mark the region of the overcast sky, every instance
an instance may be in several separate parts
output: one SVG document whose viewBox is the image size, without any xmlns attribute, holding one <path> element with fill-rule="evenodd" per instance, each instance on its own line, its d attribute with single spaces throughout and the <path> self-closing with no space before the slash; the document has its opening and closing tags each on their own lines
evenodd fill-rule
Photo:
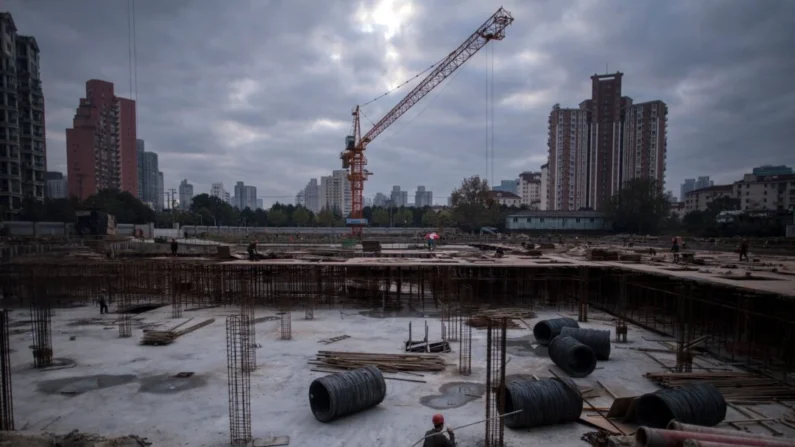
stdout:
<svg viewBox="0 0 795 447">
<path fill-rule="evenodd" d="M 118 96 L 138 96 L 138 136 L 158 155 L 167 188 L 175 188 L 183 177 L 193 183 L 196 193 L 209 192 L 210 183 L 222 181 L 229 191 L 238 179 L 255 186 L 267 202 L 290 202 L 309 180 L 340 168 L 339 155 L 351 125 L 351 109 L 402 83 L 452 51 L 502 5 L 516 18 L 504 41 L 492 42 L 368 146 L 367 154 L 373 177 L 364 185 L 367 198 L 401 184 L 411 198 L 418 184 L 434 191 L 434 202 L 445 203 L 450 192 L 465 176 L 486 175 L 487 85 L 493 86 L 493 125 L 494 173 L 497 180 L 515 178 L 520 171 L 537 170 L 547 159 L 547 117 L 555 102 L 571 108 L 590 96 L 590 75 L 607 71 L 624 71 L 623 94 L 637 101 L 660 99 L 669 105 L 667 188 L 678 192 L 683 178 L 709 174 L 717 183 L 737 180 L 752 167 L 765 163 L 795 164 L 795 0 L 523 0 L 496 2 L 488 0 L 134 0 L 137 88 L 130 89 L 128 0 L 0 0 L 0 9 L 12 12 L 20 34 L 34 35 L 40 47 L 47 122 L 48 169 L 65 171 L 65 133 L 89 78 L 114 81 Z M 364 133 L 410 90 L 413 83 L 364 108 Z"/>
</svg>

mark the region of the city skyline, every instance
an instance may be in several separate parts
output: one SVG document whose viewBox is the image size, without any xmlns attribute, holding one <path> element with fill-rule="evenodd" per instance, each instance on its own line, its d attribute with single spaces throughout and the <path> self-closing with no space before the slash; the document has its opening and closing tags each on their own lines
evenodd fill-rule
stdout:
<svg viewBox="0 0 795 447">
<path fill-rule="evenodd" d="M 169 37 L 174 30 L 162 26 L 183 19 L 188 34 L 218 20 L 246 23 L 255 16 L 211 3 L 196 8 L 189 22 L 177 6 L 153 7 L 144 3 L 138 9 L 138 85 L 127 92 L 129 73 L 125 14 L 111 14 L 107 3 L 87 0 L 77 7 L 10 0 L 4 4 L 20 28 L 36 38 L 42 53 L 42 78 L 47 100 L 48 170 L 66 173 L 64 128 L 68 128 L 85 79 L 98 78 L 114 82 L 121 97 L 135 93 L 139 108 L 139 134 L 161 158 L 167 191 L 184 178 L 191 179 L 197 191 L 207 191 L 216 180 L 232 186 L 236 180 L 265 178 L 257 187 L 267 202 L 291 200 L 308 177 L 318 177 L 338 167 L 337 155 L 348 131 L 350 107 L 379 95 L 417 73 L 448 52 L 499 6 L 495 3 L 470 3 L 454 19 L 443 2 L 396 1 L 388 22 L 379 22 L 373 11 L 387 4 L 364 5 L 357 15 L 343 2 L 331 3 L 324 17 L 311 17 L 308 30 L 353 21 L 351 27 L 335 26 L 335 41 L 348 50 L 310 79 L 290 57 L 280 58 L 278 71 L 259 64 L 243 73 L 241 62 L 251 60 L 251 49 L 243 47 L 235 54 L 220 51 L 231 63 L 218 64 L 218 55 Z M 675 33 L 671 39 L 655 39 L 635 32 L 647 12 L 644 6 L 605 1 L 602 5 L 551 5 L 539 11 L 518 1 L 503 5 L 517 17 L 503 41 L 493 45 L 496 119 L 494 179 L 512 178 L 516 172 L 535 171 L 545 162 L 546 118 L 552 103 L 574 105 L 590 91 L 586 77 L 608 64 L 610 71 L 620 70 L 632 79 L 623 93 L 633 98 L 658 98 L 667 103 L 670 111 L 666 189 L 676 190 L 682 180 L 709 171 L 717 184 L 738 177 L 750 163 L 795 163 L 785 146 L 790 108 L 775 108 L 776 121 L 759 121 L 790 88 L 779 75 L 791 69 L 790 57 L 766 58 L 751 53 L 742 62 L 721 55 L 744 53 L 743 39 L 720 32 L 724 23 L 752 31 L 745 38 L 765 46 L 767 55 L 787 48 L 773 33 L 783 26 L 752 27 L 792 17 L 792 3 L 772 2 L 751 9 L 743 2 L 726 2 L 720 9 L 680 1 L 666 4 L 660 12 Z M 481 107 L 486 55 L 479 54 L 440 92 L 434 92 L 428 114 L 410 113 L 368 149 L 369 168 L 377 174 L 367 184 L 364 195 L 370 197 L 396 183 L 422 185 L 445 196 L 465 176 L 484 174 Z M 235 26 L 228 42 L 277 41 L 281 28 Z M 356 59 L 366 64 L 368 77 L 346 82 L 334 61 Z M 532 34 L 540 26 L 565 30 L 564 12 L 582 17 L 580 32 L 546 34 L 542 40 Z M 297 54 L 302 51 L 319 63 L 329 56 L 309 41 L 300 49 L 286 49 L 274 43 L 261 51 Z M 163 52 L 197 69 L 181 69 L 166 77 L 155 56 Z M 375 121 L 400 98 L 392 94 L 366 108 L 367 116 Z M 448 31 L 428 45 L 429 17 L 443 21 Z M 84 8 L 110 17 L 99 26 L 86 26 Z M 365 44 L 374 37 L 398 57 L 389 59 Z M 281 9 L 277 24 L 296 14 L 307 18 L 300 5 Z M 196 95 L 198 66 L 209 84 Z M 748 74 L 741 67 L 754 67 L 755 77 L 766 82 L 744 82 Z M 754 141 L 755 162 L 747 161 L 747 141 Z M 619 16 L 609 30 L 596 25 Z M 319 108 L 314 98 L 334 92 Z M 251 7 L 267 18 L 267 6 Z M 279 87 L 266 94 L 263 81 Z M 227 83 L 211 83 L 222 73 Z M 302 177 L 287 175 L 301 169 Z M 745 114 L 754 106 L 759 113 Z M 706 73 L 723 73 L 722 79 Z"/>
</svg>

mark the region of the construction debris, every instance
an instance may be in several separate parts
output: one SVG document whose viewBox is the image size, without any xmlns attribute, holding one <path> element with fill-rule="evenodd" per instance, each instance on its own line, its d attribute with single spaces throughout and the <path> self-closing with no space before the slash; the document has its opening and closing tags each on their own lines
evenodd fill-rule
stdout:
<svg viewBox="0 0 795 447">
<path fill-rule="evenodd" d="M 383 372 L 394 372 L 419 371 L 436 372 L 445 370 L 445 360 L 438 355 L 426 354 L 396 354 L 374 353 L 364 353 L 333 351 L 319 351 L 315 360 L 309 360 L 309 364 L 348 370 L 369 366 L 376 366 Z"/>
<path fill-rule="evenodd" d="M 727 401 L 739 400 L 744 401 L 764 402 L 776 400 L 795 400 L 795 387 L 787 385 L 779 381 L 762 375 L 743 372 L 678 373 L 664 373 L 645 373 L 645 377 L 667 388 L 677 388 L 689 384 L 707 382 L 713 384 L 723 395 Z"/>
<path fill-rule="evenodd" d="M 141 342 L 142 345 L 153 345 L 157 346 L 162 345 L 167 345 L 173 342 L 179 337 L 213 323 L 216 319 L 212 318 L 178 331 L 176 329 L 191 321 L 192 319 L 182 323 L 169 330 L 162 331 L 150 330 L 144 330 Z"/>
<path fill-rule="evenodd" d="M 505 308 L 499 309 L 490 309 L 479 311 L 466 321 L 473 328 L 482 329 L 488 328 L 489 324 L 495 325 L 500 324 L 504 317 L 507 321 L 507 329 L 522 329 L 524 328 L 512 320 L 517 319 L 523 322 L 527 319 L 535 318 L 536 313 L 525 309 Z"/>
<path fill-rule="evenodd" d="M 338 341 L 339 341 L 350 338 L 350 336 L 346 334 L 344 335 L 324 339 L 317 342 L 326 345 L 334 343 Z"/>
</svg>

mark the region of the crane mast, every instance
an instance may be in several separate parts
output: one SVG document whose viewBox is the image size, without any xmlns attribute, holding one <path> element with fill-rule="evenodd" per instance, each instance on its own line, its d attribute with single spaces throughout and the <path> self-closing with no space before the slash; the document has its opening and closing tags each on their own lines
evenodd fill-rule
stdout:
<svg viewBox="0 0 795 447">
<path fill-rule="evenodd" d="M 366 170 L 367 160 L 364 154 L 367 145 L 453 73 L 491 40 L 502 40 L 505 36 L 505 30 L 514 20 L 509 12 L 501 7 L 493 15 L 456 49 L 449 54 L 445 59 L 438 63 L 431 73 L 416 86 L 363 136 L 361 136 L 360 121 L 360 108 L 358 104 L 353 111 L 353 122 L 351 134 L 347 136 L 345 150 L 340 155 L 343 169 L 349 169 L 348 178 L 351 184 L 352 200 L 351 218 L 352 236 L 361 237 L 363 222 L 363 197 L 364 183 L 372 173 Z"/>
</svg>

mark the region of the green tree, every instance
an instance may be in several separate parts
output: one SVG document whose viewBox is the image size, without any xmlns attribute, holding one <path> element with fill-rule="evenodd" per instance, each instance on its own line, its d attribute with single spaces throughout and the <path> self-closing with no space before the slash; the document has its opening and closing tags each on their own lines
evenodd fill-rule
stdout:
<svg viewBox="0 0 795 447">
<path fill-rule="evenodd" d="M 423 213 L 421 222 L 423 226 L 430 227 L 436 227 L 439 223 L 439 216 L 436 212 L 431 209 L 428 209 Z"/>
<path fill-rule="evenodd" d="M 402 207 L 394 213 L 393 218 L 394 225 L 402 227 L 408 227 L 412 225 L 414 220 L 414 216 L 413 212 L 409 209 Z"/>
<path fill-rule="evenodd" d="M 319 226 L 326 227 L 331 227 L 336 225 L 336 215 L 330 210 L 325 208 L 319 212 L 317 216 L 317 222 Z"/>
<path fill-rule="evenodd" d="M 487 180 L 481 179 L 478 175 L 463 179 L 461 186 L 452 192 L 452 203 L 453 207 L 452 220 L 463 231 L 472 232 L 486 226 L 496 226 L 499 222 L 501 215 L 499 207 L 492 198 L 490 189 Z"/>
<path fill-rule="evenodd" d="M 606 204 L 605 211 L 607 218 L 612 221 L 613 227 L 615 231 L 637 234 L 658 234 L 670 212 L 670 204 L 663 194 L 659 183 L 653 179 L 643 178 L 638 178 L 626 181 L 622 187 Z"/>
<path fill-rule="evenodd" d="M 128 192 L 122 192 L 115 190 L 103 190 L 89 197 L 83 202 L 79 206 L 84 209 L 95 209 L 103 211 L 114 216 L 119 223 L 125 223 L 142 224 L 156 221 L 156 212 Z"/>
<path fill-rule="evenodd" d="M 288 221 L 288 217 L 285 211 L 278 209 L 272 209 L 268 214 L 268 222 L 270 226 L 281 227 L 287 225 Z"/>
<path fill-rule="evenodd" d="M 299 227 L 303 226 L 307 226 L 310 222 L 311 216 L 310 212 L 304 207 L 297 207 L 295 211 L 293 212 L 292 217 L 292 221 Z"/>
<path fill-rule="evenodd" d="M 239 224 L 239 212 L 229 204 L 217 197 L 211 196 L 207 194 L 201 194 L 194 197 L 191 203 L 190 210 L 202 216 L 203 225 L 226 226 L 234 226 Z"/>
<path fill-rule="evenodd" d="M 390 215 L 388 210 L 383 208 L 376 208 L 372 213 L 372 224 L 381 227 L 388 227 L 390 223 Z"/>
</svg>

